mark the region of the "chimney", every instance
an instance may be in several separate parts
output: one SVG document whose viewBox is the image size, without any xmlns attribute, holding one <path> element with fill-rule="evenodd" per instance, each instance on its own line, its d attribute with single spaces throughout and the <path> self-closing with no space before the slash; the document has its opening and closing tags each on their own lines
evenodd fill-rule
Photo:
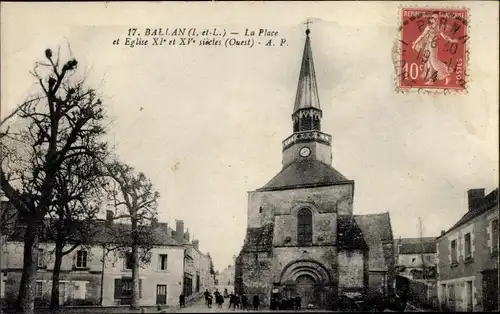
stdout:
<svg viewBox="0 0 500 314">
<path fill-rule="evenodd" d="M 182 242 L 183 242 L 184 230 L 184 221 L 182 220 L 177 220 L 176 223 L 175 237 L 177 241 Z"/>
<path fill-rule="evenodd" d="M 199 240 L 193 240 L 192 243 L 195 249 L 199 249 Z"/>
<path fill-rule="evenodd" d="M 481 189 L 471 189 L 467 191 L 468 197 L 468 203 L 469 211 L 470 211 L 479 207 L 479 206 L 482 202 L 482 200 L 485 196 L 485 189 L 483 188 Z"/>
<path fill-rule="evenodd" d="M 187 230 L 184 234 L 184 239 L 188 241 L 190 241 L 190 237 L 189 230 L 188 228 Z"/>
<path fill-rule="evenodd" d="M 445 234 L 445 230 L 441 230 L 441 235 L 444 235 Z"/>
<path fill-rule="evenodd" d="M 106 213 L 106 225 L 111 225 L 113 224 L 113 220 L 114 216 L 113 211 L 109 210 L 107 210 Z"/>
</svg>

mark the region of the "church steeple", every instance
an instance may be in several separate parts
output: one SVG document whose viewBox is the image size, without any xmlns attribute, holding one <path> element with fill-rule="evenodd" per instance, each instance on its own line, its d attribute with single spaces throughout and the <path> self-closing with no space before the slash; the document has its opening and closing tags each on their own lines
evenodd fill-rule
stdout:
<svg viewBox="0 0 500 314">
<path fill-rule="evenodd" d="M 294 124 L 293 127 L 293 131 L 297 132 L 313 130 L 321 130 L 321 122 L 322 112 L 320 108 L 320 103 L 317 86 L 316 77 L 311 46 L 311 41 L 309 36 L 310 32 L 308 27 L 305 32 L 306 36 L 302 59 L 294 107 L 294 111 L 292 116 Z"/>
<path fill-rule="evenodd" d="M 331 135 L 321 132 L 321 125 L 322 111 L 320 108 L 320 104 L 312 53 L 309 27 L 307 26 L 305 43 L 302 58 L 296 95 L 292 117 L 293 121 L 293 134 L 283 141 L 283 159 L 282 163 L 284 167 L 296 162 L 306 161 L 307 162 L 320 162 L 331 166 L 332 155 L 331 150 Z"/>
</svg>

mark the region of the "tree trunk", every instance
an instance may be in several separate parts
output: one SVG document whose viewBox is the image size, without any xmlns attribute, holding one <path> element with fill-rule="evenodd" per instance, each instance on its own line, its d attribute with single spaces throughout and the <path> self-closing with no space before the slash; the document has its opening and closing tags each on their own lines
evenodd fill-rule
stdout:
<svg viewBox="0 0 500 314">
<path fill-rule="evenodd" d="M 24 314 L 34 314 L 35 289 L 37 269 L 39 236 L 36 221 L 30 220 L 27 225 L 24 241 L 23 269 L 18 298 L 18 311 Z"/>
<path fill-rule="evenodd" d="M 63 256 L 63 244 L 56 241 L 55 255 L 55 259 L 52 277 L 52 288 L 51 293 L 50 308 L 51 312 L 57 311 L 59 307 L 59 280 L 61 267 Z"/>
<path fill-rule="evenodd" d="M 133 243 L 132 248 L 132 281 L 133 285 L 132 296 L 132 301 L 130 307 L 132 309 L 138 309 L 139 307 L 139 277 L 138 279 L 139 271 L 138 245 Z"/>
</svg>

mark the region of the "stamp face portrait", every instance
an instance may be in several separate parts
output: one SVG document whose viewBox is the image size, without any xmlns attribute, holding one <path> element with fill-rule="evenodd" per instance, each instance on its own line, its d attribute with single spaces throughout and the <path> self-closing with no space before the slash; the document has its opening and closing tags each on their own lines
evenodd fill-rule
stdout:
<svg viewBox="0 0 500 314">
<path fill-rule="evenodd" d="M 400 43 L 400 66 L 398 78 L 399 89 L 444 89 L 460 91 L 466 89 L 466 82 L 468 31 L 468 9 L 449 9 L 403 8 L 401 12 Z"/>
</svg>

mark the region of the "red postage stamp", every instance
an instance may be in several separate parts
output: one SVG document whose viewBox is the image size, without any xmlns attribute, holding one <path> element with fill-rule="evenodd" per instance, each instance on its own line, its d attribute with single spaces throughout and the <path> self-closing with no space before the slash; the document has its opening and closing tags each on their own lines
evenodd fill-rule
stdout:
<svg viewBox="0 0 500 314">
<path fill-rule="evenodd" d="M 419 89 L 466 90 L 466 82 L 467 57 L 468 30 L 468 9 L 439 9 L 417 8 L 403 8 L 400 15 L 401 20 L 399 48 L 399 62 L 398 85 L 401 90 L 416 88 Z"/>
</svg>

